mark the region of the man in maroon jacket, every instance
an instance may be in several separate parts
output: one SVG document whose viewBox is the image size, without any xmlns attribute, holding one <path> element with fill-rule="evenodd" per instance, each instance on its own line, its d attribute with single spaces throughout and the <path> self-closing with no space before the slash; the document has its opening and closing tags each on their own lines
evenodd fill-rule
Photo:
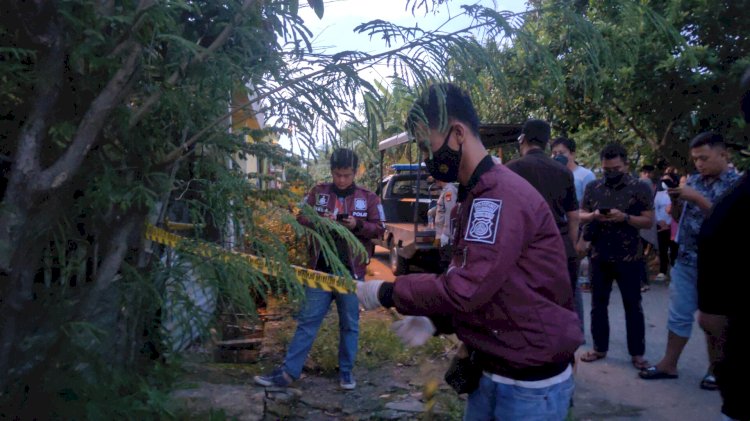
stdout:
<svg viewBox="0 0 750 421">
<path fill-rule="evenodd" d="M 442 274 L 414 274 L 397 277 L 393 284 L 375 280 L 359 284 L 357 294 L 364 308 L 393 307 L 408 316 L 396 326 L 397 334 L 410 345 L 419 345 L 437 331 L 441 333 L 455 333 L 464 343 L 483 372 L 478 386 L 468 397 L 465 419 L 565 419 L 574 387 L 571 365 L 575 349 L 584 341 L 573 304 L 564 245 L 552 214 L 544 198 L 524 179 L 501 165 L 495 165 L 478 137 L 478 116 L 467 94 L 452 84 L 432 85 L 415 104 L 407 121 L 407 128 L 415 137 L 424 155 L 427 168 L 436 179 L 460 182 L 459 199 L 460 204 L 453 236 L 453 256 L 448 271 Z"/>
<path fill-rule="evenodd" d="M 369 191 L 354 184 L 355 171 L 358 167 L 358 156 L 350 149 L 336 149 L 331 156 L 330 161 L 333 182 L 316 185 L 306 196 L 305 203 L 315 209 L 319 215 L 336 221 L 351 231 L 364 247 L 366 253 L 357 252 L 341 237 L 332 232 L 338 257 L 355 280 L 363 282 L 368 261 L 374 249 L 372 239 L 382 236 L 384 229 L 383 211 L 378 196 Z M 263 386 L 285 387 L 300 377 L 303 366 L 322 322 L 329 309 L 331 302 L 335 300 L 339 316 L 340 339 L 339 344 L 339 365 L 341 389 L 352 390 L 357 386 L 352 374 L 357 350 L 359 310 L 357 297 L 353 294 L 343 294 L 305 286 L 305 301 L 297 318 L 298 324 L 294 337 L 289 345 L 283 365 L 267 375 L 255 376 L 255 382 Z M 323 254 L 318 243 L 313 241 L 310 248 L 309 267 L 325 272 L 339 274 Z M 304 225 L 314 227 L 310 220 L 300 215 L 297 220 Z"/>
</svg>

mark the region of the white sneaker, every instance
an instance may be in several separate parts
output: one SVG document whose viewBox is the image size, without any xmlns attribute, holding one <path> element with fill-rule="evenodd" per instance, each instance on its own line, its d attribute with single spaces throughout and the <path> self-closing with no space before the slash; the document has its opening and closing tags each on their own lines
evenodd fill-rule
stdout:
<svg viewBox="0 0 750 421">
<path fill-rule="evenodd" d="M 666 275 L 663 273 L 659 273 L 655 278 L 656 281 L 665 281 L 666 279 Z"/>
<path fill-rule="evenodd" d="M 342 373 L 340 376 L 340 387 L 345 390 L 354 390 L 356 387 L 356 382 L 353 377 L 354 376 L 350 373 Z"/>
</svg>

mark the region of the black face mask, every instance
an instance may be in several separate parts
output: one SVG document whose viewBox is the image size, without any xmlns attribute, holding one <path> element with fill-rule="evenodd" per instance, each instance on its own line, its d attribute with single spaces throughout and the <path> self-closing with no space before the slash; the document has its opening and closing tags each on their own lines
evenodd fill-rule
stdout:
<svg viewBox="0 0 750 421">
<path fill-rule="evenodd" d="M 459 166 L 462 154 L 462 145 L 459 145 L 459 150 L 455 151 L 449 148 L 448 143 L 453 128 L 451 126 L 442 146 L 434 153 L 432 158 L 425 159 L 425 164 L 429 172 L 435 179 L 446 182 L 453 182 L 457 180 Z"/>
<path fill-rule="evenodd" d="M 553 159 L 557 161 L 562 164 L 562 165 L 567 166 L 568 162 L 568 158 L 565 156 L 561 154 L 557 154 L 559 155 L 555 155 Z"/>
<path fill-rule="evenodd" d="M 614 186 L 619 184 L 622 180 L 625 174 L 624 172 L 618 171 L 613 171 L 609 172 L 604 172 L 605 184 L 609 186 Z"/>
<path fill-rule="evenodd" d="M 336 196 L 341 197 L 346 197 L 350 195 L 354 192 L 355 188 L 355 184 L 353 182 L 350 186 L 344 189 L 340 189 L 334 184 L 332 184 L 332 190 Z"/>
</svg>

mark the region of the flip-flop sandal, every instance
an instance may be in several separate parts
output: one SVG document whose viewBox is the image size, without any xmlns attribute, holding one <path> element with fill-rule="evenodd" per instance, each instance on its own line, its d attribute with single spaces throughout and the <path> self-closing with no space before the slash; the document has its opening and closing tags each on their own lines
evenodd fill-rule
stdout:
<svg viewBox="0 0 750 421">
<path fill-rule="evenodd" d="M 646 380 L 669 379 L 678 379 L 678 374 L 672 374 L 661 371 L 655 366 L 651 366 L 643 370 L 639 374 L 639 378 Z"/>
<path fill-rule="evenodd" d="M 710 374 L 706 374 L 702 380 L 700 384 L 700 388 L 705 390 L 709 390 L 713 391 L 718 389 L 718 385 L 714 376 Z"/>
<path fill-rule="evenodd" d="M 581 355 L 579 359 L 584 362 L 592 362 L 600 360 L 606 358 L 606 353 L 597 352 L 597 351 L 590 350 L 585 353 Z"/>
</svg>

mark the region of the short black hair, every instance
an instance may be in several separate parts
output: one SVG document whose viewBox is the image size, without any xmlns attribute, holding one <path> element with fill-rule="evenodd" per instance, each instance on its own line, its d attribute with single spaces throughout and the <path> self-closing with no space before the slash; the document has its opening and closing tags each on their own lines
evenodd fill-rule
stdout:
<svg viewBox="0 0 750 421">
<path fill-rule="evenodd" d="M 358 167 L 358 158 L 357 154 L 350 149 L 344 148 L 338 148 L 333 151 L 330 157 L 330 170 L 338 169 L 342 169 L 351 168 L 356 171 Z"/>
<path fill-rule="evenodd" d="M 552 149 L 558 145 L 562 145 L 570 151 L 571 153 L 575 153 L 576 149 L 576 142 L 572 139 L 564 137 L 559 137 L 554 139 L 551 145 Z"/>
<path fill-rule="evenodd" d="M 640 171 L 643 172 L 652 172 L 656 170 L 655 166 L 650 164 L 647 164 L 642 166 Z"/>
<path fill-rule="evenodd" d="M 714 132 L 704 132 L 697 135 L 690 141 L 689 148 L 692 149 L 701 147 L 706 145 L 713 149 L 713 148 L 718 147 L 725 150 L 726 146 L 723 136 L 721 134 Z"/>
<path fill-rule="evenodd" d="M 544 147 L 549 141 L 551 133 L 551 129 L 549 124 L 546 121 L 538 119 L 530 119 L 525 122 L 522 129 L 522 133 L 525 137 L 525 141 Z"/>
<path fill-rule="evenodd" d="M 610 143 L 603 148 L 600 154 L 600 160 L 608 160 L 618 158 L 622 158 L 623 162 L 626 163 L 628 162 L 628 158 L 626 149 L 620 144 L 616 143 Z"/>
<path fill-rule="evenodd" d="M 408 114 L 405 124 L 406 130 L 413 135 L 418 124 L 426 124 L 431 129 L 442 131 L 447 127 L 449 119 L 454 119 L 466 124 L 475 136 L 479 136 L 479 118 L 469 95 L 457 86 L 450 83 L 431 84 L 414 103 Z"/>
</svg>

